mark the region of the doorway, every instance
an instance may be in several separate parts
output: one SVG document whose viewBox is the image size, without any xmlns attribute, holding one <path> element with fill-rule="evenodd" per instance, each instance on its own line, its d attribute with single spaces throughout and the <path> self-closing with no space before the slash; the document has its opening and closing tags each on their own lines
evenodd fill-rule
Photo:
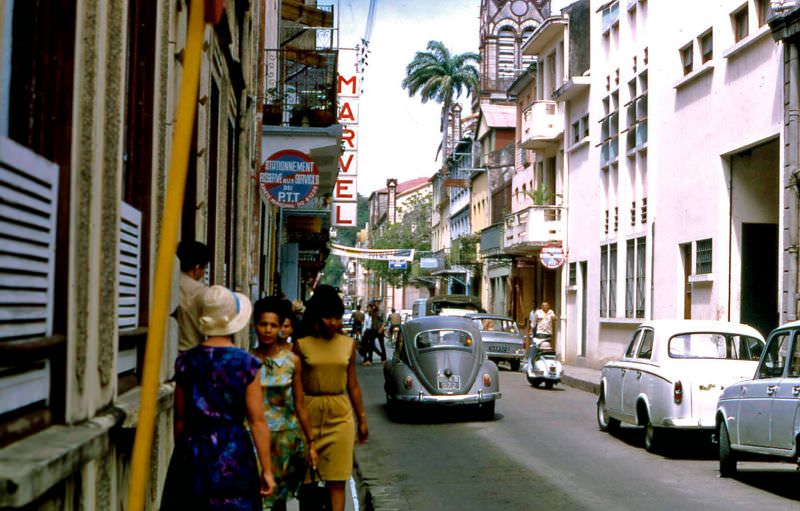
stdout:
<svg viewBox="0 0 800 511">
<path fill-rule="evenodd" d="M 778 311 L 778 225 L 772 224 L 742 223 L 742 230 L 741 299 L 741 321 L 754 327 L 766 337 L 769 332 L 778 325 L 779 320 Z"/>
</svg>

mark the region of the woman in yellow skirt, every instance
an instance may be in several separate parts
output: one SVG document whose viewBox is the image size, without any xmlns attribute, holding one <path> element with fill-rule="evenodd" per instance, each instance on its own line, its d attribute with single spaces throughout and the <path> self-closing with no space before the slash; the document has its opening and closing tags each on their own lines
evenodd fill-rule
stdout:
<svg viewBox="0 0 800 511">
<path fill-rule="evenodd" d="M 353 339 L 341 333 L 344 305 L 336 290 L 330 286 L 320 284 L 307 304 L 303 322 L 304 336 L 292 345 L 302 364 L 302 380 L 306 401 L 306 407 L 311 419 L 312 435 L 311 442 L 317 454 L 317 469 L 329 492 L 333 511 L 344 511 L 345 485 L 353 470 L 353 452 L 356 433 L 360 444 L 367 440 L 368 431 L 361 390 L 357 379 L 355 367 L 355 347 Z"/>
</svg>

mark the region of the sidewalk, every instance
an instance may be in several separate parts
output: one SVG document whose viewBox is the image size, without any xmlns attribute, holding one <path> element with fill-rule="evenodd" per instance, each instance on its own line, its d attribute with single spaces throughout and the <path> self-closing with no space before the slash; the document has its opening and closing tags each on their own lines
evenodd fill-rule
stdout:
<svg viewBox="0 0 800 511">
<path fill-rule="evenodd" d="M 563 364 L 562 381 L 563 383 L 577 389 L 592 393 L 596 395 L 599 393 L 599 384 L 601 375 L 601 371 L 597 369 L 586 368 L 577 366 L 572 366 Z"/>
</svg>

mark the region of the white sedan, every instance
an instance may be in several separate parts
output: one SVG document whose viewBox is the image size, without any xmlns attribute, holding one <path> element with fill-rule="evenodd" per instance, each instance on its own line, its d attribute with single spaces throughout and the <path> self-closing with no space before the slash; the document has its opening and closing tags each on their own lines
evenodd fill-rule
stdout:
<svg viewBox="0 0 800 511">
<path fill-rule="evenodd" d="M 645 427 L 644 444 L 647 451 L 658 451 L 666 428 L 714 430 L 717 399 L 724 388 L 738 381 L 752 377 L 764 347 L 763 337 L 754 328 L 744 325 L 724 322 L 695 320 L 655 320 L 644 323 L 637 328 L 621 360 L 607 363 L 602 370 L 597 410 L 597 422 L 602 431 L 614 430 L 622 422 Z"/>
<path fill-rule="evenodd" d="M 765 455 L 776 460 L 800 462 L 798 447 L 800 440 L 800 320 L 779 327 L 770 334 L 766 349 L 753 378 L 727 387 L 719 398 L 717 417 L 719 447 L 720 475 L 724 477 L 735 475 L 738 460 L 744 452 Z"/>
</svg>

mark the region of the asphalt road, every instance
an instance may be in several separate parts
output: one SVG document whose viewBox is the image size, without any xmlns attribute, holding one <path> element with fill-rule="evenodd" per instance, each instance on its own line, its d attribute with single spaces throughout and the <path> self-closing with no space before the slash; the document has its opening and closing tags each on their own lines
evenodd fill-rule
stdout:
<svg viewBox="0 0 800 511">
<path fill-rule="evenodd" d="M 482 422 L 469 414 L 447 413 L 413 417 L 400 423 L 390 421 L 386 415 L 381 366 L 358 368 L 370 425 L 370 440 L 356 453 L 364 476 L 379 493 L 386 490 L 397 495 L 403 502 L 396 508 L 422 511 L 475 510 L 685 510 L 757 511 L 800 510 L 800 475 L 791 464 L 749 463 L 741 465 L 741 475 L 735 479 L 718 478 L 716 452 L 705 436 L 677 435 L 665 455 L 651 455 L 642 448 L 640 429 L 623 427 L 616 437 L 596 430 L 594 395 L 562 385 L 551 391 L 529 387 L 521 373 L 501 371 L 502 398 L 498 403 L 494 421 Z"/>
</svg>

